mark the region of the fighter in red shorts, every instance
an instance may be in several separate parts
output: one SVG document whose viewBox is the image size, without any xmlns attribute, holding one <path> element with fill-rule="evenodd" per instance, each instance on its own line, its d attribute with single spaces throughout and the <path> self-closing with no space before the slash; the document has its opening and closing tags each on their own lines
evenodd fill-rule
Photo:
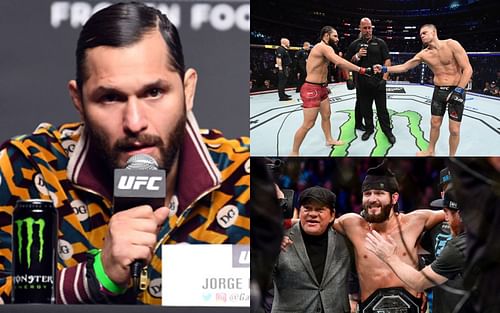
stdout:
<svg viewBox="0 0 500 313">
<path fill-rule="evenodd" d="M 306 81 L 301 88 L 300 95 L 303 102 L 303 108 L 319 108 L 321 101 L 327 100 L 328 96 L 328 83 L 314 83 Z"/>
<path fill-rule="evenodd" d="M 372 68 L 361 68 L 349 62 L 337 55 L 332 47 L 336 45 L 339 41 L 337 32 L 332 26 L 326 26 L 321 29 L 320 35 L 321 41 L 314 46 L 309 55 L 306 66 L 306 70 L 307 74 L 305 83 L 301 88 L 300 94 L 303 104 L 304 121 L 295 134 L 293 146 L 290 156 L 295 156 L 299 155 L 299 149 L 307 133 L 314 125 L 316 119 L 319 111 L 322 120 L 321 124 L 325 137 L 327 146 L 338 145 L 344 144 L 343 142 L 333 139 L 331 132 L 331 125 L 330 120 L 331 110 L 328 95 L 327 83 L 328 65 L 331 62 L 342 68 L 368 75 L 372 73 Z"/>
</svg>

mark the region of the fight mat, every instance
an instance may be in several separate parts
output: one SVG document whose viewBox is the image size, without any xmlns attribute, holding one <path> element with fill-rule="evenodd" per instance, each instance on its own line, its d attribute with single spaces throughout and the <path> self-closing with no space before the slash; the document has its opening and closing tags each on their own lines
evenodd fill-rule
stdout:
<svg viewBox="0 0 500 313">
<path fill-rule="evenodd" d="M 396 82 L 387 82 L 387 105 L 396 141 L 394 145 L 390 144 L 381 130 L 376 116 L 375 107 L 373 103 L 375 132 L 367 141 L 360 140 L 363 132 L 355 129 L 354 110 L 356 95 L 355 90 L 347 90 L 345 83 L 330 84 L 330 96 L 332 134 L 334 138 L 342 140 L 344 145 L 331 147 L 326 145 L 321 126 L 321 118 L 319 114 L 314 126 L 306 136 L 300 149 L 300 156 L 415 156 L 417 151 L 424 150 L 428 147 L 430 128 L 430 104 L 434 86 Z M 293 89 L 286 91 L 293 98 L 288 101 L 278 101 L 277 92 L 250 94 L 250 132 L 252 145 L 251 156 L 288 156 L 292 147 L 294 134 L 303 121 L 302 102 L 298 93 Z M 465 107 L 461 126 L 460 141 L 456 156 L 500 156 L 500 98 L 471 93 L 467 93 Z M 449 156 L 448 139 L 449 135 L 448 124 L 448 116 L 446 111 L 441 128 L 440 136 L 436 146 L 436 156 Z"/>
</svg>

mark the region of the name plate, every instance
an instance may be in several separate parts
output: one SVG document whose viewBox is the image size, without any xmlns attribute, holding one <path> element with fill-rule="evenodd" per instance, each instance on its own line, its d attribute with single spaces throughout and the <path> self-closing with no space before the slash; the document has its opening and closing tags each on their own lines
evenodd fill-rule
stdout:
<svg viewBox="0 0 500 313">
<path fill-rule="evenodd" d="M 169 306 L 195 306 L 250 307 L 250 245 L 202 245 L 176 244 L 176 245 L 162 245 L 162 305 Z"/>
</svg>

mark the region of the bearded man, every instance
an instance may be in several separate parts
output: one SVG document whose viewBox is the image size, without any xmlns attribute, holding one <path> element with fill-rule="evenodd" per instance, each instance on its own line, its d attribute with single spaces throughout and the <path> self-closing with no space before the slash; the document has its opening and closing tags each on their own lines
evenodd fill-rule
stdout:
<svg viewBox="0 0 500 313">
<path fill-rule="evenodd" d="M 418 268 L 417 255 L 417 242 L 423 231 L 431 228 L 445 219 L 444 211 L 422 210 L 416 210 L 407 214 L 398 212 L 397 204 L 399 197 L 399 188 L 397 180 L 391 170 L 387 168 L 387 164 L 384 162 L 377 167 L 368 169 L 367 174 L 362 184 L 363 197 L 362 202 L 363 210 L 361 214 L 351 213 L 345 214 L 335 220 L 334 229 L 338 232 L 345 235 L 353 243 L 356 268 L 360 287 L 359 312 L 385 312 L 383 307 L 376 306 L 392 301 L 390 305 L 397 305 L 395 299 L 401 299 L 398 304 L 411 303 L 411 307 L 407 312 L 419 312 L 421 303 L 416 290 L 409 289 L 406 284 L 397 277 L 390 267 L 369 251 L 365 245 L 365 238 L 372 230 L 376 230 L 382 237 L 387 238 L 391 237 L 397 246 L 400 259 L 414 268 Z M 283 240 L 287 245 L 291 242 L 287 238 Z"/>
<path fill-rule="evenodd" d="M 196 70 L 185 67 L 181 41 L 176 27 L 160 11 L 140 3 L 117 3 L 95 13 L 82 28 L 76 51 L 76 78 L 68 83 L 69 93 L 83 122 L 65 124 L 57 128 L 47 123 L 41 124 L 32 134 L 13 138 L 2 145 L 0 155 L 0 299 L 10 303 L 12 287 L 12 214 L 17 200 L 42 199 L 51 201 L 59 214 L 56 299 L 60 303 L 130 303 L 161 304 L 162 245 L 178 243 L 227 244 L 250 244 L 249 189 L 249 138 L 225 139 L 219 131 L 200 131 L 192 112 L 197 79 Z M 119 212 L 113 207 L 113 173 L 116 168 L 123 168 L 131 157 L 139 154 L 146 154 L 155 160 L 159 168 L 166 171 L 165 201 L 158 206 L 142 204 Z M 136 260 L 142 260 L 139 288 L 133 288 L 130 266 Z"/>
<path fill-rule="evenodd" d="M 332 26 L 324 26 L 320 32 L 320 41 L 311 49 L 306 66 L 306 74 L 305 82 L 302 86 L 300 92 L 301 99 L 303 103 L 303 122 L 294 135 L 294 141 L 290 156 L 298 156 L 300 147 L 305 137 L 309 131 L 314 125 L 319 112 L 321 116 L 321 125 L 325 138 L 326 146 L 343 145 L 342 141 L 336 140 L 332 137 L 330 120 L 331 112 L 331 107 L 328 95 L 328 67 L 331 62 L 340 68 L 359 73 L 362 75 L 369 75 L 373 73 L 372 68 L 365 68 L 352 64 L 336 54 L 335 49 L 338 49 L 339 37 L 337 32 Z"/>
</svg>

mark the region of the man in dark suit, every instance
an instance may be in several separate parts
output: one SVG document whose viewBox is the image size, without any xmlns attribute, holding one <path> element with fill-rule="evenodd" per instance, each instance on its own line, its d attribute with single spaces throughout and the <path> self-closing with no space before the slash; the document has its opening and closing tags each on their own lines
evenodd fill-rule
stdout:
<svg viewBox="0 0 500 313">
<path fill-rule="evenodd" d="M 291 247 L 281 252 L 273 274 L 274 286 L 274 299 L 272 312 L 320 312 L 327 313 L 350 312 L 347 280 L 351 265 L 351 259 L 345 237 L 334 230 L 331 226 L 335 218 L 335 194 L 329 190 L 321 187 L 311 187 L 301 193 L 299 201 L 300 209 L 299 213 L 300 221 L 291 228 L 288 235 L 294 242 Z"/>
<path fill-rule="evenodd" d="M 290 67 L 292 62 L 290 56 L 288 52 L 290 45 L 290 41 L 286 38 L 281 38 L 280 42 L 280 46 L 276 49 L 276 65 L 275 65 L 278 69 L 278 87 L 279 101 L 286 101 L 291 100 L 291 96 L 285 93 L 285 89 L 290 72 Z"/>
<path fill-rule="evenodd" d="M 390 117 L 387 108 L 386 83 L 389 75 L 379 73 L 375 75 L 367 76 L 358 75 L 356 80 L 357 98 L 359 102 L 360 112 L 365 122 L 365 131 L 361 139 L 364 141 L 368 140 L 375 130 L 372 105 L 375 100 L 378 122 L 389 143 L 393 145 L 396 140 L 392 132 Z M 372 29 L 372 21 L 365 17 L 360 20 L 360 27 L 361 36 L 349 45 L 346 55 L 346 59 L 357 65 L 364 67 L 370 67 L 374 65 L 378 62 L 387 66 L 391 65 L 390 55 L 387 45 L 383 39 L 373 36 Z M 357 126 L 358 129 L 362 129 L 359 118 Z"/>
<path fill-rule="evenodd" d="M 300 87 L 304 84 L 307 73 L 306 68 L 306 64 L 309 53 L 311 47 L 310 43 L 306 41 L 306 42 L 303 43 L 303 48 L 298 51 L 295 55 L 295 58 L 297 62 L 297 85 L 296 92 L 300 92 Z"/>
</svg>

